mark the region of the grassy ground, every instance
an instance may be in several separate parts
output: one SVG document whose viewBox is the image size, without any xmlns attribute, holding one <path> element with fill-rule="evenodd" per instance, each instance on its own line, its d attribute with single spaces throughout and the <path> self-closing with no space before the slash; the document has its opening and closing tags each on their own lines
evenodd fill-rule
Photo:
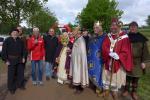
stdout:
<svg viewBox="0 0 150 100">
<path fill-rule="evenodd" d="M 2 60 L 1 59 L 0 57 L 0 73 L 5 73 L 6 71 L 6 66 Z"/>
</svg>

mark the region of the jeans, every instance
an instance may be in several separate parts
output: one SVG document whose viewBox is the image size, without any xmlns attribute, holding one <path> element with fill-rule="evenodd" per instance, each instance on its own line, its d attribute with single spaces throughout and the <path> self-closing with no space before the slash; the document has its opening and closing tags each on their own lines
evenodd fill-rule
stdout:
<svg viewBox="0 0 150 100">
<path fill-rule="evenodd" d="M 46 77 L 52 77 L 53 71 L 53 64 L 49 62 L 46 62 L 46 66 L 45 71 Z"/>
<path fill-rule="evenodd" d="M 42 67 L 42 61 L 40 60 L 33 60 L 31 61 L 32 69 L 32 81 L 35 82 L 42 82 L 42 73 L 43 75 L 42 70 L 43 70 Z"/>
</svg>

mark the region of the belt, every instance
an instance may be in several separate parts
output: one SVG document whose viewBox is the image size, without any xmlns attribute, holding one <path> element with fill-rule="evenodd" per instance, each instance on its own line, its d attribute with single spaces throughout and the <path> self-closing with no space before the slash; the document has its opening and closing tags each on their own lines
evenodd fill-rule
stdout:
<svg viewBox="0 0 150 100">
<path fill-rule="evenodd" d="M 15 59 L 20 57 L 22 56 L 16 55 L 8 55 L 8 58 L 13 59 Z"/>
</svg>

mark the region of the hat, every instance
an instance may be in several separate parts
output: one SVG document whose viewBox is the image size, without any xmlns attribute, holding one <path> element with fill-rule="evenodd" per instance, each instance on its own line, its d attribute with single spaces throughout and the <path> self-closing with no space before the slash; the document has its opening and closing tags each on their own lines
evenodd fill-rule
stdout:
<svg viewBox="0 0 150 100">
<path fill-rule="evenodd" d="M 123 26 L 123 22 L 121 20 L 120 22 L 118 18 L 112 18 L 111 23 L 114 23 L 120 27 Z"/>
<path fill-rule="evenodd" d="M 102 26 L 102 23 L 100 21 L 96 21 L 94 24 L 94 26 Z"/>
<path fill-rule="evenodd" d="M 14 31 L 18 32 L 19 34 L 19 30 L 15 28 L 16 29 L 12 29 L 9 34 L 10 34 Z"/>
<path fill-rule="evenodd" d="M 129 28 L 131 26 L 137 26 L 138 28 L 138 26 L 137 22 L 133 21 L 129 24 Z"/>
</svg>

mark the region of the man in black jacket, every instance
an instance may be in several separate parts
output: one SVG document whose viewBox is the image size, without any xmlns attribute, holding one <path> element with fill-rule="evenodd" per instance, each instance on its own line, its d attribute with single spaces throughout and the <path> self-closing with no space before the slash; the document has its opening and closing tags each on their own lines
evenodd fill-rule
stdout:
<svg viewBox="0 0 150 100">
<path fill-rule="evenodd" d="M 55 55 L 58 45 L 58 40 L 56 36 L 55 37 L 55 33 L 54 29 L 50 28 L 48 34 L 45 36 L 44 37 L 45 51 L 45 55 L 46 69 L 45 68 L 46 74 L 46 80 L 48 80 L 52 77 L 54 77 L 53 68 L 53 67 L 55 60 Z"/>
<path fill-rule="evenodd" d="M 25 50 L 24 45 L 22 41 L 18 36 L 17 38 L 18 34 L 18 31 L 19 33 L 18 29 L 13 29 L 15 30 L 12 30 L 10 34 L 11 36 L 7 38 L 4 42 L 2 50 L 2 58 L 5 62 L 8 67 L 8 88 L 11 94 L 14 94 L 17 87 L 22 89 L 23 87 L 24 89 L 23 81 L 24 83 L 24 74 L 23 70 L 22 65 L 25 61 Z"/>
</svg>

